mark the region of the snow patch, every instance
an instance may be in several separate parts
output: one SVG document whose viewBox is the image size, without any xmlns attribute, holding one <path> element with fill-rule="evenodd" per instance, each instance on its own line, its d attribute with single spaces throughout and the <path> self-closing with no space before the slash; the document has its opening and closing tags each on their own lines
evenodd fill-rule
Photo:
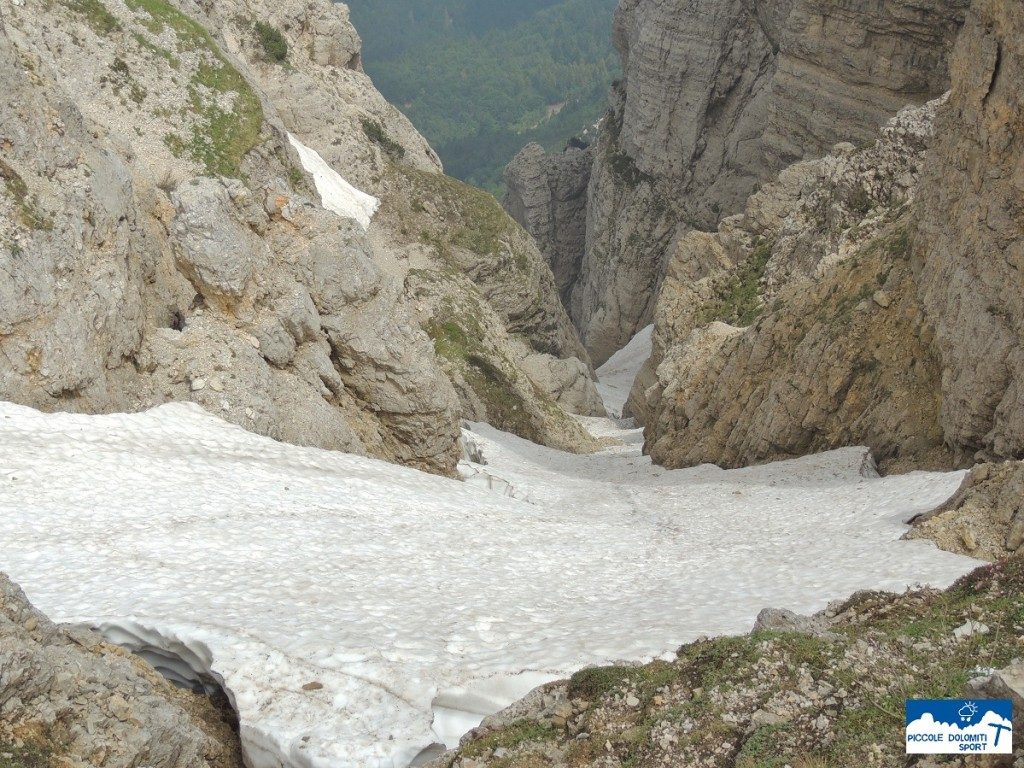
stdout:
<svg viewBox="0 0 1024 768">
<path fill-rule="evenodd" d="M 621 418 L 622 412 L 636 377 L 640 369 L 650 356 L 652 351 L 652 338 L 654 326 L 650 325 L 641 330 L 621 349 L 614 354 L 597 370 L 598 380 L 597 388 L 610 415 L 616 418 Z"/>
<path fill-rule="evenodd" d="M 352 186 L 325 161 L 319 153 L 304 144 L 289 132 L 288 139 L 297 152 L 304 169 L 312 175 L 324 208 L 343 217 L 357 220 L 364 230 L 368 229 L 372 219 L 380 205 L 380 200 Z"/>
<path fill-rule="evenodd" d="M 583 422 L 617 444 L 588 457 L 557 452 L 476 423 L 469 428 L 487 472 L 528 496 L 532 504 L 462 482 L 347 454 L 286 445 L 247 432 L 188 404 L 168 404 L 144 413 L 97 416 L 50 414 L 0 402 L 0 565 L 52 619 L 100 627 L 113 639 L 151 652 L 186 681 L 213 678 L 229 693 L 239 716 L 245 753 L 251 768 L 396 768 L 427 757 L 485 714 L 509 704 L 536 683 L 594 664 L 651 660 L 698 636 L 747 631 L 765 605 L 809 612 L 861 588 L 900 590 L 917 583 L 945 586 L 978 563 L 919 541 L 902 541 L 904 518 L 942 503 L 957 490 L 964 473 L 916 473 L 887 477 L 864 476 L 865 449 L 854 448 L 731 472 L 708 466 L 666 472 L 641 454 L 641 434 L 602 418 Z"/>
</svg>

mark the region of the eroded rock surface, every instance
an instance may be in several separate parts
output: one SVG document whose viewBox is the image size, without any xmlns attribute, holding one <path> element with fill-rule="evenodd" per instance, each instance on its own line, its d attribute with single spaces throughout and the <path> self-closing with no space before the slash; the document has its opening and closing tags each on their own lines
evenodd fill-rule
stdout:
<svg viewBox="0 0 1024 768">
<path fill-rule="evenodd" d="M 603 121 L 589 178 L 584 242 L 559 246 L 556 253 L 584 253 L 569 299 L 570 312 L 596 365 L 601 363 L 651 320 L 659 287 L 676 240 L 692 229 L 713 229 L 722 218 L 739 212 L 757 185 L 797 160 L 822 156 L 838 141 L 869 142 L 886 121 L 906 104 L 921 104 L 948 88 L 948 56 L 969 0 L 901 0 L 881 4 L 868 0 L 837 3 L 818 0 L 774 0 L 766 3 L 732 0 L 696 3 L 621 1 L 616 13 L 614 37 L 623 60 L 624 80 L 612 90 L 612 107 Z M 545 200 L 545 178 L 560 174 L 561 156 L 547 157 L 545 170 L 532 155 L 525 174 L 520 163 L 513 166 L 517 199 Z M 546 217 L 525 217 L 521 220 L 542 243 L 550 242 Z"/>
<path fill-rule="evenodd" d="M 938 419 L 939 363 L 930 347 L 909 258 L 912 200 L 939 102 L 907 110 L 894 119 L 873 147 L 857 151 L 852 145 L 839 145 L 831 156 L 794 165 L 751 198 L 744 214 L 724 220 L 716 234 L 691 232 L 676 244 L 655 316 L 654 353 L 631 395 L 631 411 L 644 419 L 648 451 L 657 462 L 677 466 L 707 462 L 736 466 L 850 444 L 868 444 L 883 466 L 949 464 Z"/>
<path fill-rule="evenodd" d="M 461 401 L 429 330 L 433 312 L 409 290 L 407 278 L 415 270 L 443 282 L 453 269 L 468 277 L 457 284 L 460 299 L 479 303 L 497 318 L 480 344 L 503 355 L 517 372 L 520 360 L 541 352 L 558 358 L 581 377 L 570 386 L 593 394 L 589 360 L 559 300 L 550 271 L 530 239 L 492 200 L 442 175 L 437 157 L 404 117 L 375 90 L 360 66 L 360 43 L 344 5 L 327 2 L 239 0 L 223 3 L 105 0 L 87 4 L 59 2 L 40 7 L 4 1 L 0 61 L 7 88 L 0 104 L 3 146 L 0 263 L 10 278 L 0 284 L 0 396 L 47 410 L 132 411 L 170 400 L 191 400 L 247 428 L 290 442 L 368 454 L 434 471 L 454 473 L 461 415 L 485 418 Z M 384 203 L 367 232 L 356 217 L 323 210 L 320 191 L 295 150 L 296 140 L 358 188 Z M 572 435 L 573 423 L 553 402 L 560 392 L 524 385 L 519 392 L 541 427 L 534 434 Z M 287 45 L 286 60 L 276 61 L 253 29 L 255 19 L 275 29 Z M 509 430 L 518 424 L 494 410 L 486 418 Z"/>
<path fill-rule="evenodd" d="M 142 660 L 103 641 L 99 635 L 83 629 L 58 627 L 28 603 L 23 592 L 0 573 L 0 754 L 0 759 L 11 766 L 57 764 L 75 768 L 121 768 L 143 764 L 155 768 L 243 768 L 240 745 L 226 713 L 217 709 L 207 697 L 173 687 Z"/>
</svg>

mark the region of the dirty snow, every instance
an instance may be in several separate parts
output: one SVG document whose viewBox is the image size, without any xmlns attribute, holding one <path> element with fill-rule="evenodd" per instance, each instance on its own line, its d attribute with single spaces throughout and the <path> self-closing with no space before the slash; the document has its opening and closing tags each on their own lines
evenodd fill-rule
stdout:
<svg viewBox="0 0 1024 768">
<path fill-rule="evenodd" d="M 325 161 L 319 153 L 304 144 L 289 132 L 288 139 L 297 152 L 304 169 L 313 176 L 316 188 L 321 197 L 323 207 L 343 217 L 354 219 L 366 230 L 380 205 L 380 200 L 358 189 L 350 184 Z"/>
<path fill-rule="evenodd" d="M 637 333 L 628 344 L 611 356 L 598 370 L 598 380 L 597 389 L 603 400 L 609 415 L 620 418 L 638 371 L 651 354 L 652 346 L 653 325 L 649 325 Z"/>
<path fill-rule="evenodd" d="M 592 663 L 650 659 L 702 634 L 745 632 L 765 605 L 810 611 L 860 588 L 902 589 L 913 583 L 947 584 L 976 564 L 920 541 L 900 541 L 904 519 L 946 500 L 958 487 L 963 473 L 919 473 L 879 479 L 861 448 L 731 472 L 709 467 L 664 472 L 640 454 L 641 434 L 607 419 L 587 419 L 590 430 L 620 443 L 590 457 L 545 449 L 483 425 L 472 425 L 473 461 L 462 469 L 488 475 L 475 486 L 355 456 L 280 444 L 226 423 L 190 404 L 171 404 L 136 415 L 51 415 L 0 403 L 0 567 L 22 585 L 36 605 L 55 619 L 96 626 L 116 641 L 169 660 L 179 678 L 210 671 L 228 689 L 240 716 L 250 766 L 403 767 L 436 742 L 454 744 L 462 732 L 540 683 Z"/>
</svg>

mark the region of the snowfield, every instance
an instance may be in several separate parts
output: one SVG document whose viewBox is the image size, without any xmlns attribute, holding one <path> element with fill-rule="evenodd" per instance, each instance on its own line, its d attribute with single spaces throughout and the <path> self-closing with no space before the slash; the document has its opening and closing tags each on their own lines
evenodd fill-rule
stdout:
<svg viewBox="0 0 1024 768">
<path fill-rule="evenodd" d="M 51 618 L 97 627 L 115 641 L 144 652 L 183 680 L 210 674 L 227 689 L 240 715 L 243 743 L 252 766 L 399 768 L 424 757 L 536 685 L 593 663 L 651 659 L 703 634 L 747 632 L 760 608 L 773 605 L 807 612 L 860 588 L 902 589 L 917 582 L 944 586 L 976 564 L 920 541 L 901 541 L 904 519 L 948 499 L 963 473 L 919 473 L 879 479 L 861 448 L 733 472 L 707 467 L 665 472 L 640 454 L 640 434 L 605 419 L 586 420 L 592 431 L 621 441 L 595 456 L 577 456 L 546 449 L 480 424 L 471 427 L 477 463 L 463 462 L 466 484 L 346 454 L 283 445 L 232 426 L 192 405 L 173 404 L 135 415 L 46 415 L 24 407 L 0 403 L 0 565 Z"/>
<path fill-rule="evenodd" d="M 380 205 L 380 200 L 351 185 L 324 160 L 320 154 L 289 133 L 287 138 L 298 154 L 304 169 L 312 175 L 316 189 L 321 198 L 322 207 L 343 217 L 356 220 L 364 230 L 369 229 L 372 219 Z"/>
</svg>

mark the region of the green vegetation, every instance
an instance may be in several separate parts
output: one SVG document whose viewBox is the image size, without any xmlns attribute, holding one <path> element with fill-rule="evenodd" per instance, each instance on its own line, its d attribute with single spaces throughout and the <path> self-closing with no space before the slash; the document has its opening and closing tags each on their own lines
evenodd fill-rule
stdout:
<svg viewBox="0 0 1024 768">
<path fill-rule="evenodd" d="M 405 154 L 405 148 L 391 137 L 380 122 L 371 118 L 363 117 L 361 123 L 364 133 L 369 139 L 380 147 L 392 159 L 399 160 L 403 158 Z"/>
<path fill-rule="evenodd" d="M 258 143 L 263 124 L 263 112 L 259 99 L 242 75 L 228 62 L 207 30 L 164 0 L 125 0 L 130 9 L 149 15 L 145 26 L 154 34 L 159 34 L 165 29 L 170 29 L 177 35 L 178 49 L 201 52 L 203 60 L 188 86 L 191 110 L 199 118 L 186 139 L 176 134 L 168 134 L 164 140 L 175 154 L 189 157 L 202 165 L 208 174 L 239 177 L 242 158 Z M 222 98 L 233 93 L 233 106 L 227 109 L 221 106 Z"/>
<path fill-rule="evenodd" d="M 53 220 L 40 208 L 37 196 L 29 192 L 26 182 L 12 167 L 0 159 L 0 180 L 4 183 L 6 195 L 16 207 L 19 222 L 28 229 L 35 230 L 49 230 L 53 228 Z"/>
<path fill-rule="evenodd" d="M 501 429 L 529 438 L 537 433 L 529 407 L 517 389 L 511 373 L 506 371 L 513 368 L 508 361 L 485 348 L 482 342 L 484 331 L 479 319 L 479 312 L 446 299 L 441 305 L 440 318 L 434 318 L 424 328 L 434 343 L 436 353 L 456 366 L 465 381 L 484 405 L 489 422 Z"/>
<path fill-rule="evenodd" d="M 267 61 L 278 63 L 284 63 L 288 56 L 288 44 L 281 32 L 274 27 L 261 21 L 256 21 L 253 26 L 257 41 L 260 46 Z"/>
<path fill-rule="evenodd" d="M 476 757 L 498 748 L 512 749 L 525 743 L 545 740 L 554 735 L 554 730 L 551 726 L 545 725 L 533 720 L 520 720 L 501 730 L 488 735 L 468 746 L 464 753 L 467 757 Z"/>
<path fill-rule="evenodd" d="M 441 231 L 424 232 L 420 238 L 434 246 L 444 258 L 452 246 L 464 248 L 482 256 L 493 256 L 497 259 L 507 258 L 506 268 L 524 271 L 530 267 L 526 254 L 513 248 L 510 254 L 503 244 L 510 244 L 516 226 L 493 195 L 445 175 L 423 172 L 404 166 L 393 168 L 400 175 L 403 186 L 410 190 L 411 205 L 413 214 L 422 212 L 428 204 L 436 210 L 444 225 Z"/>
<path fill-rule="evenodd" d="M 50 768 L 51 762 L 49 752 L 39 747 L 27 744 L 23 746 L 17 747 L 0 739 L 0 768 Z"/>
<path fill-rule="evenodd" d="M 63 4 L 71 10 L 81 15 L 89 26 L 99 35 L 107 35 L 119 29 L 121 25 L 117 19 L 100 0 L 62 0 Z"/>
<path fill-rule="evenodd" d="M 499 192 L 503 166 L 526 144 L 535 140 L 550 150 L 560 150 L 570 138 L 599 119 L 605 110 L 608 86 L 618 73 L 618 58 L 611 43 L 611 22 L 616 0 L 352 0 L 348 3 L 354 22 L 364 41 L 364 65 L 386 98 L 407 113 L 443 158 L 448 172 L 476 186 Z"/>
<path fill-rule="evenodd" d="M 636 689 L 642 702 L 651 700 L 656 690 L 678 680 L 679 672 L 678 667 L 663 661 L 657 661 L 643 666 L 615 666 L 586 668 L 574 674 L 569 681 L 568 688 L 570 697 L 592 700 L 616 690 Z"/>
<path fill-rule="evenodd" d="M 716 297 L 697 314 L 697 325 L 704 325 L 717 320 L 741 327 L 749 326 L 759 317 L 763 310 L 763 305 L 760 298 L 762 280 L 774 246 L 773 242 L 760 240 L 747 258 L 720 288 Z"/>
</svg>

